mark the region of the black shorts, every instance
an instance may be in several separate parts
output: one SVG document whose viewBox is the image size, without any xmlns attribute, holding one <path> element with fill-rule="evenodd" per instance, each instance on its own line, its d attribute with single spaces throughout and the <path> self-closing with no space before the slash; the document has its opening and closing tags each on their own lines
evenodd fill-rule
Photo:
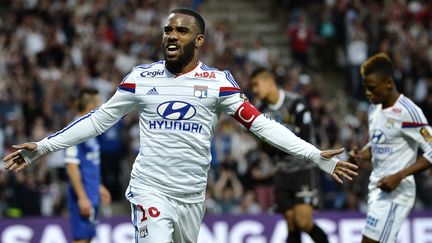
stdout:
<svg viewBox="0 0 432 243">
<path fill-rule="evenodd" d="M 319 201 L 319 196 L 320 192 L 319 187 L 319 174 L 316 168 L 313 168 L 289 173 L 287 172 L 278 172 L 275 177 L 275 194 L 276 212 L 282 213 L 298 204 L 309 204 L 314 207 L 318 207 L 320 202 Z"/>
</svg>

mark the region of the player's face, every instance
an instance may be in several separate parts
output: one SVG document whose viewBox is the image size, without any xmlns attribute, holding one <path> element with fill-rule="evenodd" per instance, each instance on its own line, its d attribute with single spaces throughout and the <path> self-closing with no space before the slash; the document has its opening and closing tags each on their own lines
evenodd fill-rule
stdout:
<svg viewBox="0 0 432 243">
<path fill-rule="evenodd" d="M 180 68 L 186 65 L 191 62 L 194 56 L 195 52 L 202 43 L 203 37 L 202 33 L 198 35 L 199 31 L 194 17 L 188 15 L 175 13 L 177 14 L 171 14 L 168 18 L 166 26 L 164 27 L 163 40 L 163 51 L 166 63 L 171 66 Z"/>
<path fill-rule="evenodd" d="M 364 77 L 364 81 L 363 79 L 365 90 L 365 94 L 367 98 L 371 103 L 375 104 L 379 104 L 384 103 L 391 93 L 392 87 L 389 81 L 382 80 L 376 75 L 372 74 Z"/>
<path fill-rule="evenodd" d="M 252 88 L 254 95 L 254 97 L 260 100 L 265 100 L 269 95 L 269 80 L 261 75 L 259 75 L 252 79 Z"/>
<path fill-rule="evenodd" d="M 100 106 L 101 102 L 101 100 L 100 95 L 97 94 L 92 97 L 92 102 L 90 102 L 88 106 L 89 106 L 88 108 L 89 110 L 93 110 Z"/>
</svg>

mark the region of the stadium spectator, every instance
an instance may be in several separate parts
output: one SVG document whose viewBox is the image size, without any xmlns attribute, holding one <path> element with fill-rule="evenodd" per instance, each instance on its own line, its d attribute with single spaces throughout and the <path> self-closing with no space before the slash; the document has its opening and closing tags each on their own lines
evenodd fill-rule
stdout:
<svg viewBox="0 0 432 243">
<path fill-rule="evenodd" d="M 234 168 L 227 168 L 223 169 L 218 180 L 216 182 L 214 188 L 214 196 L 221 208 L 221 213 L 227 214 L 231 213 L 235 213 L 239 208 L 242 197 L 243 192 L 243 188 L 235 172 Z"/>
<path fill-rule="evenodd" d="M 309 54 L 310 44 L 314 41 L 315 37 L 313 32 L 308 25 L 307 20 L 307 16 L 303 13 L 299 13 L 296 21 L 289 25 L 287 33 L 291 40 L 291 52 L 293 57 L 299 62 L 303 65 L 309 66 Z"/>
<path fill-rule="evenodd" d="M 273 208 L 274 200 L 274 189 L 273 182 L 276 171 L 276 169 L 272 161 L 268 155 L 259 150 L 249 152 L 247 155 L 247 159 L 249 160 L 249 171 L 250 181 L 253 185 L 254 191 L 256 195 L 257 200 L 261 208 L 265 212 L 269 211 Z"/>
</svg>

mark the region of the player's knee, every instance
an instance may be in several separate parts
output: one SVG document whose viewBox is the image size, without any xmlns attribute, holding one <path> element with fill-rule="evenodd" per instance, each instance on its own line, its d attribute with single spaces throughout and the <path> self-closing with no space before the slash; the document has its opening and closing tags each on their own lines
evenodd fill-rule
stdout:
<svg viewBox="0 0 432 243">
<path fill-rule="evenodd" d="M 313 219 L 313 208 L 309 205 L 299 205 L 295 207 L 294 214 L 294 218 L 295 224 L 298 229 L 303 231 L 308 232 L 312 230 L 314 224 Z"/>
<path fill-rule="evenodd" d="M 314 223 L 312 219 L 312 218 L 301 217 L 297 217 L 295 218 L 295 222 L 297 229 L 298 229 L 305 232 L 308 232 L 312 230 Z"/>
<path fill-rule="evenodd" d="M 293 210 L 287 210 L 286 212 L 285 210 L 284 216 L 287 223 L 287 224 L 289 231 L 293 231 L 297 230 L 295 223 L 294 217 L 294 213 Z"/>
<path fill-rule="evenodd" d="M 363 237 L 361 243 L 378 243 L 380 242 L 371 239 L 363 235 Z"/>
</svg>

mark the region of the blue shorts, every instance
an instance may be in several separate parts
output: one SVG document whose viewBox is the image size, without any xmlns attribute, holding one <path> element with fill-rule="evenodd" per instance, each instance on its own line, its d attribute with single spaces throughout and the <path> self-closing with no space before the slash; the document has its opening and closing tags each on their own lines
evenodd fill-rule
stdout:
<svg viewBox="0 0 432 243">
<path fill-rule="evenodd" d="M 73 240 L 91 239 L 96 236 L 96 226 L 98 217 L 98 213 L 99 205 L 93 205 L 93 210 L 89 217 L 83 217 L 80 212 L 77 202 L 72 202 L 69 199 L 68 203 L 68 207 L 70 215 L 70 223 L 72 232 L 72 236 Z"/>
</svg>

